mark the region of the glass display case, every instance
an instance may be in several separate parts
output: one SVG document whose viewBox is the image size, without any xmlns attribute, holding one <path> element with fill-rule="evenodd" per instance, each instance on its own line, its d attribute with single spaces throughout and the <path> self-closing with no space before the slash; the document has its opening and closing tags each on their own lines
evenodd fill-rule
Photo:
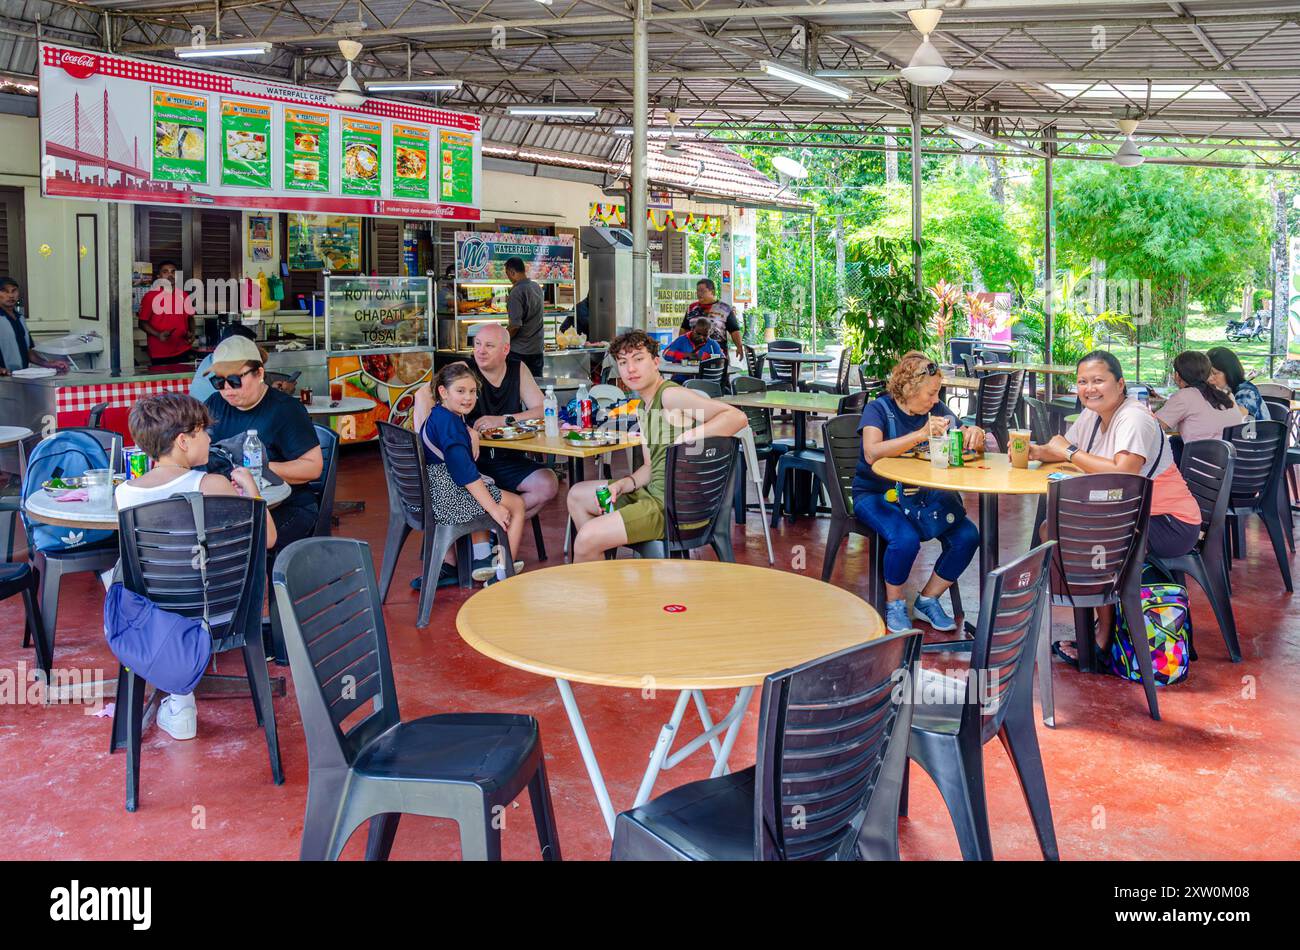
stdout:
<svg viewBox="0 0 1300 950">
<path fill-rule="evenodd" d="M 429 277 L 391 276 L 346 276 L 326 275 L 325 280 L 325 332 L 326 350 L 331 354 L 387 353 L 430 346 L 432 338 L 433 304 L 433 283 Z"/>
</svg>

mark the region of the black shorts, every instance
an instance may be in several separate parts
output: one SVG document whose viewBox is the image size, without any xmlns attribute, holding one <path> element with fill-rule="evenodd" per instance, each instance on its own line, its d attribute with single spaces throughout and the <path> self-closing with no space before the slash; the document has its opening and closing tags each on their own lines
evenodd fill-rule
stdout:
<svg viewBox="0 0 1300 950">
<path fill-rule="evenodd" d="M 484 447 L 481 452 L 476 464 L 481 474 L 488 476 L 502 489 L 517 492 L 520 484 L 536 471 L 543 470 L 548 467 L 530 459 L 522 453 L 506 449 L 496 449 Z"/>
<path fill-rule="evenodd" d="M 1199 538 L 1200 526 L 1183 522 L 1168 514 L 1150 516 L 1147 543 L 1148 553 L 1157 557 L 1172 558 L 1187 554 L 1194 548 Z"/>
</svg>

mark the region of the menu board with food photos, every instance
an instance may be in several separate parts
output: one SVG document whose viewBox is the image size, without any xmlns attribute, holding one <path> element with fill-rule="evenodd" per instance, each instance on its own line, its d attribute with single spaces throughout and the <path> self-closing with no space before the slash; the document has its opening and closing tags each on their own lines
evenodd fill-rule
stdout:
<svg viewBox="0 0 1300 950">
<path fill-rule="evenodd" d="M 342 107 L 328 88 L 297 86 L 270 78 L 209 68 L 205 62 L 148 60 L 45 42 L 38 42 L 41 196 L 270 212 L 471 221 L 479 220 L 482 197 L 482 123 L 480 117 L 439 107 L 367 97 L 356 107 Z"/>
<path fill-rule="evenodd" d="M 160 180 L 195 183 L 205 183 L 207 179 L 207 111 L 208 97 L 155 89 L 153 96 L 153 177 Z"/>
<path fill-rule="evenodd" d="M 270 142 L 271 138 L 271 110 L 269 105 L 225 99 L 221 103 L 221 184 L 227 185 L 262 188 L 271 188 Z"/>
<path fill-rule="evenodd" d="M 395 123 L 392 127 L 393 155 L 393 192 L 396 197 L 427 199 L 429 194 L 429 156 L 430 134 L 428 128 Z"/>
<path fill-rule="evenodd" d="M 379 121 L 344 115 L 341 120 L 342 164 L 341 182 L 344 194 L 366 196 L 377 196 L 381 193 L 380 166 L 380 156 L 383 126 Z"/>
<path fill-rule="evenodd" d="M 285 147 L 284 183 L 287 190 L 326 192 L 330 191 L 329 166 L 330 117 L 328 113 L 298 109 L 285 109 L 284 134 Z"/>
</svg>

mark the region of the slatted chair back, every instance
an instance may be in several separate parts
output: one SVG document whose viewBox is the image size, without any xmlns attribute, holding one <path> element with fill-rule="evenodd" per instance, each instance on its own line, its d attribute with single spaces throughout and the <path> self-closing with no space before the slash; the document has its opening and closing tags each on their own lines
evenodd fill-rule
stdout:
<svg viewBox="0 0 1300 950">
<path fill-rule="evenodd" d="M 1261 508 L 1266 499 L 1276 499 L 1277 481 L 1281 476 L 1286 460 L 1287 429 L 1284 423 L 1273 421 L 1252 421 L 1224 429 L 1224 440 L 1232 445 L 1235 463 L 1229 504 L 1230 508 Z"/>
<path fill-rule="evenodd" d="M 1081 607 L 1115 603 L 1134 569 L 1138 570 L 1145 555 L 1152 482 L 1139 474 L 1111 473 L 1079 476 L 1049 483 L 1046 521 L 1049 539 L 1058 542 L 1052 552 L 1052 592 L 1056 602 Z"/>
<path fill-rule="evenodd" d="M 415 530 L 424 530 L 426 515 L 432 512 L 430 490 L 422 447 L 417 433 L 383 421 L 377 423 L 381 455 L 388 491 L 390 511 L 402 511 L 408 526 Z"/>
<path fill-rule="evenodd" d="M 737 455 L 740 450 L 739 440 L 732 437 L 710 437 L 695 443 L 674 445 L 670 448 L 665 467 L 665 491 L 666 539 L 671 544 L 687 550 L 708 544 L 723 517 L 729 512 Z"/>
<path fill-rule="evenodd" d="M 895 699 L 900 670 L 909 670 L 919 655 L 920 633 L 906 633 L 879 639 L 768 676 L 763 684 L 755 781 L 756 860 L 826 860 L 851 858 L 894 742 L 907 743 L 909 733 L 897 731 L 910 709 Z"/>
</svg>

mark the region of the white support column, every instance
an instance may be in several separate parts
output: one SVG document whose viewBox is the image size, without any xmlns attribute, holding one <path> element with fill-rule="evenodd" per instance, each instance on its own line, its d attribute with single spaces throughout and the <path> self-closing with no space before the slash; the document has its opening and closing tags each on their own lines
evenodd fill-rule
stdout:
<svg viewBox="0 0 1300 950">
<path fill-rule="evenodd" d="M 922 226 L 921 141 L 921 119 L 925 93 L 923 87 L 913 87 L 913 108 L 911 114 L 911 150 L 912 240 L 918 244 L 922 239 L 923 230 Z M 923 279 L 921 255 L 918 251 L 914 251 L 913 262 L 916 285 L 918 289 L 923 288 Z"/>
<path fill-rule="evenodd" d="M 633 22 L 633 132 L 630 191 L 628 201 L 629 222 L 633 238 L 632 263 L 633 325 L 643 330 L 648 329 L 649 309 L 649 261 L 646 213 L 648 193 L 647 155 L 648 97 L 648 36 L 646 15 L 648 0 L 635 0 L 635 16 Z"/>
<path fill-rule="evenodd" d="M 1053 157 L 1056 152 L 1055 131 L 1053 127 L 1045 130 L 1044 149 L 1046 153 L 1044 178 L 1045 188 L 1044 247 L 1045 251 L 1044 266 L 1044 338 L 1045 344 L 1044 363 L 1053 364 L 1052 358 L 1054 334 L 1053 329 L 1055 252 L 1054 248 Z M 1052 397 L 1054 375 L 1048 373 L 1046 377 L 1047 395 L 1049 402 Z"/>
<path fill-rule="evenodd" d="M 816 248 L 816 214 L 814 210 L 810 217 L 810 241 L 811 245 L 810 270 L 811 279 L 810 284 L 811 307 L 810 312 L 811 336 L 812 352 L 817 354 L 818 348 L 817 309 Z M 815 364 L 812 371 L 815 378 L 816 369 Z"/>
</svg>

